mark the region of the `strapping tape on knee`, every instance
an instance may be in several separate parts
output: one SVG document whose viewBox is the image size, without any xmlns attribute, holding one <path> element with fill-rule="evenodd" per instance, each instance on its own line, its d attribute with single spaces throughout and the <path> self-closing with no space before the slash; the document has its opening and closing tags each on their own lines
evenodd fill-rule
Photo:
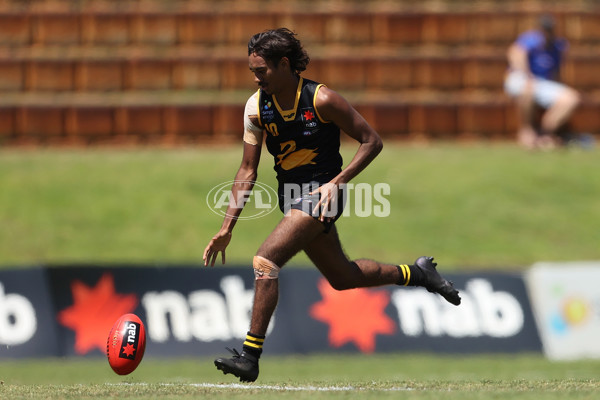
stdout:
<svg viewBox="0 0 600 400">
<path fill-rule="evenodd" d="M 256 280 L 263 279 L 278 279 L 280 268 L 276 264 L 269 260 L 261 256 L 255 256 L 253 259 L 253 265 L 255 277 Z"/>
</svg>

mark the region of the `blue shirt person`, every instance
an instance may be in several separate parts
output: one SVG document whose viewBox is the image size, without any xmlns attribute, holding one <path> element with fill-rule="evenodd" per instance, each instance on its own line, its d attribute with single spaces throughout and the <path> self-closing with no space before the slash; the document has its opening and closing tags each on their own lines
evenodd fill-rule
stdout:
<svg viewBox="0 0 600 400">
<path fill-rule="evenodd" d="M 560 82 L 561 65 L 568 47 L 567 41 L 556 36 L 555 21 L 551 16 L 545 15 L 540 18 L 538 29 L 527 31 L 521 34 L 509 48 L 507 54 L 509 67 L 504 84 L 505 91 L 511 98 L 515 99 L 519 113 L 519 126 L 517 134 L 518 143 L 529 149 L 540 148 L 544 149 L 553 148 L 562 143 L 557 133 L 562 126 L 570 119 L 574 111 L 580 102 L 580 95 L 576 90 Z M 544 109 L 539 127 L 535 127 L 534 118 L 536 105 Z"/>
</svg>

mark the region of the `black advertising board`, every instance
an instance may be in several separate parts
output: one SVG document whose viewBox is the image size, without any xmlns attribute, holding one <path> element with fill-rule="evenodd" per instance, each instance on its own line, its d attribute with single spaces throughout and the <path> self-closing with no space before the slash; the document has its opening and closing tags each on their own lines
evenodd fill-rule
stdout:
<svg viewBox="0 0 600 400">
<path fill-rule="evenodd" d="M 364 353 L 378 352 L 417 351 L 453 353 L 541 351 L 540 341 L 523 281 L 520 275 L 500 274 L 446 275 L 461 292 L 462 304 L 457 307 L 445 302 L 440 296 L 432 294 L 421 288 L 394 287 L 390 286 L 337 292 L 315 271 L 288 270 L 290 285 L 282 284 L 275 328 L 265 345 L 277 352 L 287 352 L 291 345 L 294 352 L 360 351 Z"/>
<path fill-rule="evenodd" d="M 4 285 L 4 298 L 0 297 L 0 313 L 7 293 L 17 293 L 30 301 L 37 317 L 37 331 L 28 342 L 20 345 L 21 351 L 0 352 L 0 358 L 45 355 L 94 357 L 104 354 L 109 330 L 118 317 L 126 313 L 136 313 L 146 325 L 147 339 L 146 357 L 170 357 L 226 354 L 225 347 L 240 347 L 248 329 L 253 295 L 254 276 L 251 268 L 186 266 L 151 267 L 123 266 L 69 266 L 25 271 L 0 271 L 0 283 Z M 448 304 L 440 297 L 422 289 L 391 286 L 335 292 L 314 268 L 289 268 L 281 271 L 279 303 L 265 342 L 265 351 L 271 354 L 323 352 L 413 352 L 417 351 L 455 353 L 542 351 L 522 276 L 514 274 L 494 273 L 448 275 L 461 292 L 463 303 L 458 307 Z M 30 279 L 27 287 L 14 284 Z M 51 335 L 38 335 L 41 329 Z M 31 274 L 20 279 L 19 274 Z"/>
<path fill-rule="evenodd" d="M 252 299 L 253 275 L 251 270 L 227 267 L 218 268 L 182 267 L 155 268 L 133 267 L 107 268 L 87 267 L 53 268 L 48 271 L 56 305 L 60 336 L 65 340 L 65 355 L 99 354 L 104 351 L 109 330 L 121 314 L 136 313 L 145 324 L 147 335 L 146 356 L 156 355 L 167 356 L 188 356 L 198 354 L 214 354 L 224 349 L 222 345 L 235 346 L 245 336 Z"/>
<path fill-rule="evenodd" d="M 41 268 L 29 268 L 21 270 L 0 270 L 0 358 L 11 357 L 37 357 L 54 356 L 61 352 L 54 315 L 55 311 L 53 307 L 45 269 Z"/>
</svg>

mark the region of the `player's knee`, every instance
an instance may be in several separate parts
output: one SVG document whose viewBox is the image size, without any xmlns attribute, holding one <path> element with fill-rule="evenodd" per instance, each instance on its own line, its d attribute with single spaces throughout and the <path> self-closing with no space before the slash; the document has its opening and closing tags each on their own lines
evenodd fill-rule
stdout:
<svg viewBox="0 0 600 400">
<path fill-rule="evenodd" d="M 338 272 L 342 270 L 342 269 L 327 270 L 323 265 L 317 265 L 333 289 L 339 291 L 352 289 L 364 286 L 363 280 L 364 276 L 355 262 L 351 261 L 347 261 L 347 265 L 343 272 Z"/>
<path fill-rule="evenodd" d="M 581 97 L 580 93 L 575 90 L 572 90 L 571 97 L 571 103 L 573 108 L 577 107 L 581 102 Z"/>
<path fill-rule="evenodd" d="M 278 279 L 279 272 L 281 268 L 271 261 L 264 257 L 260 256 L 255 256 L 253 259 L 253 267 L 256 280 L 265 279 Z"/>
<path fill-rule="evenodd" d="M 557 101 L 565 107 L 571 110 L 575 108 L 580 104 L 581 100 L 581 96 L 577 90 L 569 88 L 564 91 Z"/>
</svg>

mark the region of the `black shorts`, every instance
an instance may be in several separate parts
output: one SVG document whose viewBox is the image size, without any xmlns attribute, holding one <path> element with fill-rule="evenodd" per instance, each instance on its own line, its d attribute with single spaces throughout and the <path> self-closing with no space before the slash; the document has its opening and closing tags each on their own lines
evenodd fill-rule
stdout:
<svg viewBox="0 0 600 400">
<path fill-rule="evenodd" d="M 280 210 L 285 214 L 292 209 L 300 210 L 318 220 L 324 212 L 326 220 L 322 222 L 325 227 L 324 233 L 330 232 L 329 231 L 337 219 L 342 215 L 346 201 L 344 191 L 340 190 L 337 203 L 331 208 L 327 210 L 319 209 L 315 210 L 315 207 L 320 198 L 320 193 L 314 194 L 309 194 L 318 188 L 329 181 L 328 179 L 324 182 L 314 181 L 302 184 L 296 184 L 290 183 L 280 184 L 278 189 L 279 203 Z"/>
</svg>

